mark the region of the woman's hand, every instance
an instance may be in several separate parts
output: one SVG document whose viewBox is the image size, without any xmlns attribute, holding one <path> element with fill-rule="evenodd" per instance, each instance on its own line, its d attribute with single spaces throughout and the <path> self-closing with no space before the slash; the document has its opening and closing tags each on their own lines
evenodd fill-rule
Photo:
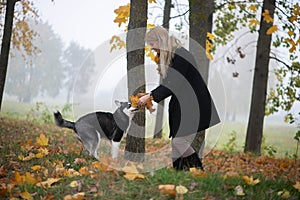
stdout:
<svg viewBox="0 0 300 200">
<path fill-rule="evenodd" d="M 145 94 L 144 96 L 140 97 L 137 103 L 137 104 L 142 106 L 146 105 L 147 102 L 151 100 L 151 97 L 149 93 Z"/>
</svg>

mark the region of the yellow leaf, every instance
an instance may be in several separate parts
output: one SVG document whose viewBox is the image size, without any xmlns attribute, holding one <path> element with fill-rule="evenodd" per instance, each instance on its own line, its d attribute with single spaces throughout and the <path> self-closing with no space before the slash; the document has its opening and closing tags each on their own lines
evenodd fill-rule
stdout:
<svg viewBox="0 0 300 200">
<path fill-rule="evenodd" d="M 83 192 L 78 193 L 73 195 L 66 195 L 64 198 L 64 200 L 81 200 L 85 199 L 85 193 Z"/>
<path fill-rule="evenodd" d="M 148 0 L 149 3 L 156 3 L 156 0 Z"/>
<path fill-rule="evenodd" d="M 79 184 L 78 181 L 72 181 L 69 185 L 69 186 L 75 188 L 73 187 L 78 187 Z"/>
<path fill-rule="evenodd" d="M 249 6 L 248 9 L 253 12 L 255 13 L 257 10 L 256 6 L 252 4 L 252 5 Z"/>
<path fill-rule="evenodd" d="M 12 179 L 12 183 L 17 184 L 24 184 L 25 182 L 25 177 L 20 175 L 20 173 L 16 171 L 15 173 L 15 177 L 16 178 Z"/>
<path fill-rule="evenodd" d="M 127 23 L 129 17 L 130 11 L 130 3 L 128 3 L 128 4 L 124 6 L 120 6 L 120 7 L 114 10 L 115 14 L 117 14 L 117 15 L 114 21 L 116 24 L 117 22 L 119 27 L 120 27 L 122 23 Z"/>
<path fill-rule="evenodd" d="M 128 180 L 143 179 L 145 178 L 145 176 L 141 174 L 137 173 L 127 173 L 124 175 L 124 179 L 125 178 Z"/>
<path fill-rule="evenodd" d="M 290 53 L 294 52 L 296 49 L 296 44 L 297 44 L 299 40 L 296 42 L 294 40 L 290 39 L 285 39 L 285 42 L 290 44 L 291 46 L 291 48 L 289 50 Z"/>
<path fill-rule="evenodd" d="M 147 24 L 147 29 L 150 29 L 155 27 L 155 25 L 153 24 Z"/>
<path fill-rule="evenodd" d="M 25 182 L 30 184 L 34 184 L 38 181 L 28 172 L 26 172 L 25 175 Z"/>
<path fill-rule="evenodd" d="M 20 193 L 20 197 L 23 199 L 28 200 L 33 200 L 33 198 L 30 193 L 29 194 L 26 190 L 25 192 Z"/>
<path fill-rule="evenodd" d="M 176 196 L 175 185 L 169 184 L 165 184 L 167 185 L 159 185 L 158 187 L 160 191 L 164 194 L 166 194 L 170 195 L 174 197 Z"/>
<path fill-rule="evenodd" d="M 216 38 L 217 37 L 213 34 L 209 32 L 207 32 L 207 38 L 211 40 L 215 40 Z"/>
<path fill-rule="evenodd" d="M 209 60 L 213 60 L 213 58 L 212 54 L 206 51 L 206 55 Z"/>
<path fill-rule="evenodd" d="M 85 176 L 90 175 L 90 173 L 87 167 L 83 167 L 79 169 L 79 173 L 83 175 L 87 175 Z"/>
<path fill-rule="evenodd" d="M 41 166 L 39 165 L 35 165 L 31 167 L 32 171 L 37 171 L 41 169 Z"/>
<path fill-rule="evenodd" d="M 32 153 L 29 153 L 29 155 L 25 157 L 23 155 L 19 155 L 18 158 L 22 161 L 28 161 L 34 158 L 36 158 L 36 155 Z"/>
<path fill-rule="evenodd" d="M 290 30 L 289 29 L 288 34 L 289 36 L 293 36 L 295 34 L 294 31 Z"/>
<path fill-rule="evenodd" d="M 243 176 L 243 178 L 246 184 L 253 186 L 259 183 L 261 181 L 259 179 L 255 179 L 254 181 L 253 176 L 249 177 L 247 176 Z"/>
<path fill-rule="evenodd" d="M 177 188 L 175 189 L 177 194 L 184 194 L 188 192 L 188 189 L 184 186 L 180 185 L 175 187 Z"/>
<path fill-rule="evenodd" d="M 207 176 L 207 173 L 202 171 L 202 170 L 195 168 L 190 168 L 189 170 L 192 174 L 193 177 L 202 177 L 202 178 Z"/>
<path fill-rule="evenodd" d="M 73 169 L 68 169 L 68 171 L 64 171 L 64 176 L 71 177 L 78 176 L 82 175 L 80 173 Z"/>
<path fill-rule="evenodd" d="M 284 189 L 283 191 L 280 191 L 276 194 L 279 194 L 277 195 L 284 199 L 288 199 L 290 196 L 290 192 Z"/>
<path fill-rule="evenodd" d="M 275 21 L 273 19 L 269 14 L 269 10 L 265 9 L 266 10 L 262 13 L 262 17 L 263 15 L 264 19 L 262 19 L 268 23 Z"/>
<path fill-rule="evenodd" d="M 245 194 L 241 185 L 239 185 L 235 187 L 235 194 L 238 196 L 244 196 Z"/>
<path fill-rule="evenodd" d="M 251 19 L 250 18 L 249 23 L 250 28 L 251 26 L 255 26 L 259 25 L 259 21 L 255 19 Z"/>
<path fill-rule="evenodd" d="M 36 138 L 36 144 L 39 146 L 48 146 L 48 138 L 46 138 L 46 137 L 43 133 L 41 134 L 40 135 L 40 136 Z"/>
<path fill-rule="evenodd" d="M 295 185 L 292 186 L 300 192 L 300 182 L 297 181 Z"/>
<path fill-rule="evenodd" d="M 59 181 L 61 179 L 59 178 L 48 178 L 46 181 L 40 182 L 36 184 L 37 186 L 45 188 L 49 187 L 53 186 L 51 185 Z"/>
<path fill-rule="evenodd" d="M 270 35 L 278 30 L 277 25 L 274 25 L 268 29 L 266 33 L 268 34 L 266 35 Z"/>
</svg>

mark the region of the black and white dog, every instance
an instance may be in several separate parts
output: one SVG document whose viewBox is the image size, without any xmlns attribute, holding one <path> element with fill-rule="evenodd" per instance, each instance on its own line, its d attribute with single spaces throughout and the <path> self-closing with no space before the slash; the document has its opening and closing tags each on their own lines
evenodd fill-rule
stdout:
<svg viewBox="0 0 300 200">
<path fill-rule="evenodd" d="M 124 102 L 114 101 L 118 107 L 114 113 L 106 112 L 95 112 L 87 114 L 78 119 L 75 123 L 64 119 L 63 118 L 59 111 L 55 111 L 54 114 L 55 123 L 60 127 L 68 128 L 74 130 L 78 139 L 81 141 L 84 147 L 84 153 L 87 153 L 97 159 L 99 159 L 97 152 L 101 139 L 106 139 L 112 141 L 112 158 L 118 157 L 118 154 L 121 140 L 123 136 L 127 131 L 129 127 L 134 114 L 138 109 L 132 107 L 128 102 Z"/>
</svg>

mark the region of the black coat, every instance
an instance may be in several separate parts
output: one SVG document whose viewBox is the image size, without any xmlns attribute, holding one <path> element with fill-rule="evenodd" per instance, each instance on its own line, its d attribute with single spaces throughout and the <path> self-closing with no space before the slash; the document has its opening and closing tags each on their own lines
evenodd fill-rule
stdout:
<svg viewBox="0 0 300 200">
<path fill-rule="evenodd" d="M 189 135 L 208 128 L 220 122 L 219 117 L 212 99 L 207 87 L 202 77 L 197 69 L 195 60 L 191 53 L 182 47 L 176 50 L 174 56 L 168 69 L 167 75 L 158 87 L 151 91 L 151 93 L 155 102 L 159 102 L 167 97 L 171 96 L 169 104 L 169 117 L 170 137 Z"/>
</svg>

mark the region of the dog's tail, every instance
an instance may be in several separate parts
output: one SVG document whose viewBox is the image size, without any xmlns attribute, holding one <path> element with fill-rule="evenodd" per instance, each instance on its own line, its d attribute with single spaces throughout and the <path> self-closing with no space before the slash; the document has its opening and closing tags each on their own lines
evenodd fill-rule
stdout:
<svg viewBox="0 0 300 200">
<path fill-rule="evenodd" d="M 59 111 L 55 111 L 54 114 L 54 118 L 56 125 L 60 127 L 67 128 L 71 129 L 75 131 L 75 123 L 64 119 L 63 118 L 60 112 Z"/>
</svg>

